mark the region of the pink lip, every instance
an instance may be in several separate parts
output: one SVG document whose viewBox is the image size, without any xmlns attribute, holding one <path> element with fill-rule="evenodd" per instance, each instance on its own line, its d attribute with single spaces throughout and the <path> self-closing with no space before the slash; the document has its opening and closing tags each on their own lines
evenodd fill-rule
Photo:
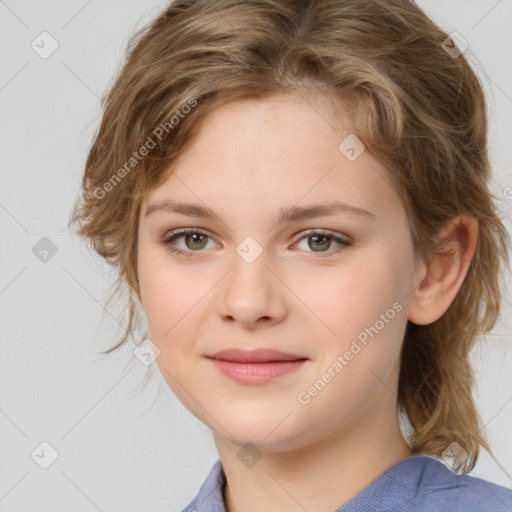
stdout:
<svg viewBox="0 0 512 512">
<path fill-rule="evenodd" d="M 235 349 L 229 349 L 218 352 L 206 357 L 213 359 L 247 363 L 256 363 L 278 361 L 292 361 L 300 359 L 305 359 L 305 357 L 303 356 L 286 353 L 271 349 L 265 349 L 245 350 L 233 348 Z"/>
<path fill-rule="evenodd" d="M 262 384 L 279 377 L 287 374 L 299 368 L 306 362 L 307 358 L 270 349 L 245 350 L 237 349 L 228 349 L 206 357 L 210 359 L 219 370 L 227 376 L 236 381 L 247 384 Z"/>
</svg>

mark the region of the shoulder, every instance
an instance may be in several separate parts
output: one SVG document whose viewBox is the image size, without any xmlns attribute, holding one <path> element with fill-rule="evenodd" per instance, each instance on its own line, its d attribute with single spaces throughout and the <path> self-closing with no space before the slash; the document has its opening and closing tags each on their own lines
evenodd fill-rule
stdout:
<svg viewBox="0 0 512 512">
<path fill-rule="evenodd" d="M 415 496 L 409 503 L 401 512 L 423 510 L 432 512 L 449 510 L 453 512 L 512 512 L 512 490 L 483 479 L 468 475 L 460 475 L 455 473 L 439 460 L 425 456 L 423 461 L 424 469 L 417 484 Z"/>
<path fill-rule="evenodd" d="M 185 508 L 182 512 L 226 512 L 223 500 L 223 494 L 226 478 L 219 458 L 212 466 L 210 471 L 201 486 L 198 493 L 195 497 Z"/>
</svg>

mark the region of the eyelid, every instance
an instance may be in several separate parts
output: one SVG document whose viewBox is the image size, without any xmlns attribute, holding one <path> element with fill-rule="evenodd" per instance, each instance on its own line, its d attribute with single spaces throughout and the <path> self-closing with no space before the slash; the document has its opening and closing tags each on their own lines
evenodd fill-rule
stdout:
<svg viewBox="0 0 512 512">
<path fill-rule="evenodd" d="M 199 234 L 204 235 L 214 240 L 217 238 L 208 231 L 201 228 L 179 228 L 179 229 L 168 231 L 162 238 L 162 242 L 170 241 L 172 239 L 176 238 L 180 235 L 193 234 Z M 195 252 L 200 252 L 199 250 Z"/>
<path fill-rule="evenodd" d="M 294 238 L 299 235 L 302 235 L 298 240 L 302 239 L 306 235 L 311 233 L 318 234 L 322 234 L 327 236 L 338 237 L 345 237 L 344 241 L 351 242 L 351 238 L 346 235 L 341 234 L 331 230 L 319 228 L 311 228 L 306 230 L 302 230 L 298 232 L 294 235 Z M 217 238 L 207 230 L 200 228 L 195 228 L 179 228 L 175 230 L 172 230 L 163 235 L 162 240 L 169 240 L 172 236 L 180 234 L 196 233 L 205 235 L 213 239 Z"/>
<path fill-rule="evenodd" d="M 311 251 L 312 254 L 317 254 L 319 258 L 323 255 L 328 256 L 335 254 L 341 249 L 351 246 L 354 242 L 349 237 L 328 229 L 316 228 L 309 229 L 300 231 L 293 237 L 297 239 L 291 244 L 294 246 L 309 235 L 317 234 L 330 238 L 341 246 L 332 250 L 316 252 Z M 172 252 L 190 256 L 194 253 L 201 253 L 205 250 L 185 250 L 172 247 L 171 241 L 183 235 L 190 234 L 200 234 L 206 236 L 211 239 L 216 241 L 216 237 L 208 231 L 201 228 L 191 228 L 180 228 L 172 230 L 162 237 L 162 243 Z"/>
<path fill-rule="evenodd" d="M 352 241 L 348 236 L 331 230 L 319 228 L 313 228 L 298 232 L 297 235 L 301 235 L 297 242 L 309 234 L 319 234 L 331 237 L 340 239 L 344 242 L 351 243 Z"/>
</svg>

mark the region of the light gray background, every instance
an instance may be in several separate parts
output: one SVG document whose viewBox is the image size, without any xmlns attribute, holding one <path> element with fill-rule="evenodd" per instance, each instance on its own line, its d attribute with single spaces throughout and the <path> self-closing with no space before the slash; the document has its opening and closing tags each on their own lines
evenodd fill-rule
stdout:
<svg viewBox="0 0 512 512">
<path fill-rule="evenodd" d="M 0 1 L 0 109 L 0 170 L 1 174 L 0 205 L 1 247 L 0 292 L 2 357 L 0 363 L 0 512 L 117 511 L 179 511 L 195 496 L 217 455 L 210 431 L 179 403 L 152 364 L 148 386 L 142 388 L 147 368 L 131 355 L 132 343 L 121 353 L 105 358 L 98 353 L 117 340 L 124 317 L 123 309 L 104 311 L 105 299 L 113 282 L 109 267 L 66 230 L 70 211 L 78 192 L 85 159 L 100 114 L 99 101 L 118 68 L 129 35 L 158 13 L 167 2 L 153 0 Z M 418 3 L 448 32 L 457 31 L 470 43 L 469 51 L 476 56 L 489 103 L 491 155 L 495 173 L 493 188 L 509 218 L 512 207 L 512 173 L 512 1 L 422 1 Z M 511 295 L 508 289 L 502 320 L 473 355 L 478 372 L 477 389 L 478 406 L 500 466 L 484 452 L 471 474 L 512 488 L 512 448 Z M 42 59 L 30 46 L 41 31 L 48 31 L 60 46 L 48 59 Z M 43 440 L 51 444 L 60 456 L 48 469 L 42 469 L 30 456 Z M 44 264 L 31 251 L 42 237 L 49 237 L 58 252 Z"/>
</svg>

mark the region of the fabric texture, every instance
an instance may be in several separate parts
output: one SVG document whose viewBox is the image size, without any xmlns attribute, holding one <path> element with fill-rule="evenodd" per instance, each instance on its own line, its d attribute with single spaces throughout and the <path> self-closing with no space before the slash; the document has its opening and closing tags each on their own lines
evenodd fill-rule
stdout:
<svg viewBox="0 0 512 512">
<path fill-rule="evenodd" d="M 507 488 L 473 476 L 456 474 L 438 459 L 425 455 L 415 455 L 399 462 L 387 470 L 351 499 L 335 511 L 338 512 L 512 512 L 512 489 Z M 195 498 L 182 512 L 227 512 L 223 500 L 223 495 L 226 478 L 219 458 L 214 464 Z"/>
</svg>

